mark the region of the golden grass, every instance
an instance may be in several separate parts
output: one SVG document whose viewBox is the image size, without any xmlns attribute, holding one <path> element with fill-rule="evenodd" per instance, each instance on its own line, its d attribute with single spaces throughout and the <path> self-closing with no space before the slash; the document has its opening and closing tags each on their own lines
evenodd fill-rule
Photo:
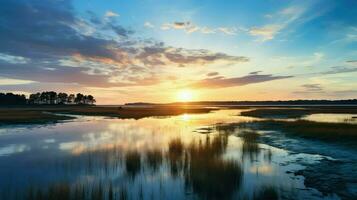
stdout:
<svg viewBox="0 0 357 200">
<path fill-rule="evenodd" d="M 344 107 L 323 106 L 319 107 L 311 107 L 289 108 L 258 108 L 253 110 L 245 111 L 241 112 L 241 116 L 245 116 L 263 118 L 299 118 L 306 115 L 313 114 L 323 113 L 338 114 L 357 114 L 357 107 Z"/>
</svg>

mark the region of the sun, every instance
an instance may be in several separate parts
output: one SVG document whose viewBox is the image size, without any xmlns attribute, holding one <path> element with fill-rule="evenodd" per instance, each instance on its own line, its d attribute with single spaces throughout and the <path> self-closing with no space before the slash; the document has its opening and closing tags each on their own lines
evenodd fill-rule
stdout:
<svg viewBox="0 0 357 200">
<path fill-rule="evenodd" d="M 194 93 L 193 91 L 188 89 L 186 89 L 178 91 L 177 96 L 177 100 L 181 102 L 185 102 L 192 101 L 194 97 Z"/>
</svg>

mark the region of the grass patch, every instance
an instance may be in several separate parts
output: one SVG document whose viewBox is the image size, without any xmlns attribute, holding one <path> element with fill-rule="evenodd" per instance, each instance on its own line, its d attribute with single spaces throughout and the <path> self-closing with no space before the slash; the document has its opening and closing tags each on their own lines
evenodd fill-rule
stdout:
<svg viewBox="0 0 357 200">
<path fill-rule="evenodd" d="M 320 113 L 321 114 L 325 113 L 336 114 L 357 114 L 357 107 L 338 107 L 326 106 L 324 107 L 311 107 L 289 108 L 260 108 L 253 110 L 245 111 L 241 112 L 241 115 L 244 116 L 254 117 L 261 118 L 298 118 L 311 114 L 316 114 Z"/>
<path fill-rule="evenodd" d="M 261 130 L 280 130 L 288 134 L 295 135 L 301 137 L 313 139 L 320 139 L 334 141 L 348 141 L 357 143 L 356 138 L 357 140 L 357 125 L 355 124 L 328 123 L 307 121 L 308 120 L 286 121 L 267 120 L 265 121 L 253 122 L 249 123 L 254 127 Z"/>
<path fill-rule="evenodd" d="M 49 113 L 45 113 L 41 111 L 29 111 L 23 110 L 25 111 L 17 110 L 4 110 L 0 112 L 0 125 L 3 124 L 33 124 L 50 123 L 54 123 L 63 120 L 73 119 L 73 117 L 65 116 L 61 115 L 57 115 Z"/>
</svg>

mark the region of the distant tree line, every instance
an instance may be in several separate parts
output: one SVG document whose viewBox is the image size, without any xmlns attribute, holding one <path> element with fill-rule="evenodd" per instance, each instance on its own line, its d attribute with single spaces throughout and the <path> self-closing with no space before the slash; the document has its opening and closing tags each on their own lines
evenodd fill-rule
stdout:
<svg viewBox="0 0 357 200">
<path fill-rule="evenodd" d="M 0 105 L 21 105 L 26 104 L 27 101 L 26 96 L 22 94 L 22 95 L 10 93 L 0 93 Z"/>
<path fill-rule="evenodd" d="M 40 92 L 36 93 L 30 95 L 28 99 L 27 99 L 25 95 L 21 94 L 5 93 L 0 93 L 0 105 L 15 105 L 38 104 L 51 105 L 62 104 L 75 104 L 92 105 L 96 102 L 95 98 L 91 95 L 85 95 L 80 93 L 74 94 L 70 94 L 59 92 L 61 93 L 57 93 L 53 91 L 48 91 L 44 92 Z"/>
</svg>

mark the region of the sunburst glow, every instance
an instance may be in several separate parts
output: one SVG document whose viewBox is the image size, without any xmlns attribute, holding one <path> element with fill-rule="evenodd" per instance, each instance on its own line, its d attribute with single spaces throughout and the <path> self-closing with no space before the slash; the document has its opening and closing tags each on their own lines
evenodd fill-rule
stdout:
<svg viewBox="0 0 357 200">
<path fill-rule="evenodd" d="M 177 94 L 177 100 L 181 102 L 185 102 L 192 101 L 194 98 L 194 93 L 193 91 L 188 89 L 183 89 L 185 90 L 180 90 Z"/>
</svg>

